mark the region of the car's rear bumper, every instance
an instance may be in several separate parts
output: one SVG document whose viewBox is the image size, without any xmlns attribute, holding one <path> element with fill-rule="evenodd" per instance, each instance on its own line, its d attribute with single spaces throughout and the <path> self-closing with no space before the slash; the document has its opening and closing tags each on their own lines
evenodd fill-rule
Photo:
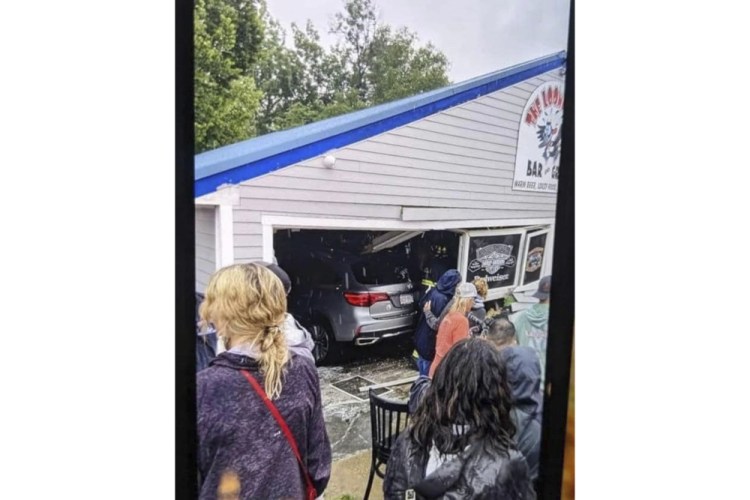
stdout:
<svg viewBox="0 0 750 500">
<path fill-rule="evenodd" d="M 370 345 L 374 344 L 386 338 L 413 333 L 415 329 L 417 316 L 416 311 L 411 314 L 387 320 L 379 320 L 369 323 L 360 325 L 355 333 L 354 344 L 359 346 Z"/>
</svg>

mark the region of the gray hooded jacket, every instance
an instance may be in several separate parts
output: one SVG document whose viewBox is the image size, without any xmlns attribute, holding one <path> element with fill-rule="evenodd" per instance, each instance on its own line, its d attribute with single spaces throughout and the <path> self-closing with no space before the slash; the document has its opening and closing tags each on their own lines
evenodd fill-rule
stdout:
<svg viewBox="0 0 750 500">
<path fill-rule="evenodd" d="M 314 362 L 314 357 L 312 353 L 314 346 L 314 342 L 309 332 L 301 325 L 300 325 L 292 315 L 287 313 L 284 325 L 284 331 L 286 340 L 290 351 L 295 354 L 309 359 Z"/>
<path fill-rule="evenodd" d="M 534 350 L 528 347 L 514 346 L 502 349 L 501 354 L 506 366 L 507 380 L 511 393 L 513 410 L 512 417 L 517 428 L 515 438 L 520 450 L 526 458 L 532 479 L 536 480 L 538 476 L 541 435 L 542 405 L 541 382 L 541 370 L 539 361 Z"/>
</svg>

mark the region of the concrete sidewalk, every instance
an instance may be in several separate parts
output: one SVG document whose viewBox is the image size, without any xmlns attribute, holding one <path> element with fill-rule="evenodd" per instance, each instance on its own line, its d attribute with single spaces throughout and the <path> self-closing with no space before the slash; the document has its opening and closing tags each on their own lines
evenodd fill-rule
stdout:
<svg viewBox="0 0 750 500">
<path fill-rule="evenodd" d="M 371 459 L 371 430 L 369 400 L 367 394 L 353 390 L 352 386 L 384 383 L 416 376 L 417 372 L 409 359 L 413 348 L 410 339 L 405 342 L 391 342 L 358 351 L 359 355 L 339 366 L 318 368 L 325 421 L 332 448 L 333 461 L 331 478 L 325 493 L 325 500 L 359 500 L 363 498 L 369 475 Z M 411 383 L 389 387 L 380 395 L 390 399 L 407 401 Z M 375 500 L 382 500 L 382 481 L 376 474 L 369 498 Z M 354 377 L 363 377 L 364 381 Z"/>
<path fill-rule="evenodd" d="M 330 481 L 325 493 L 325 500 L 355 500 L 363 499 L 369 475 L 371 460 L 371 451 L 365 451 L 334 462 Z M 369 498 L 373 500 L 383 500 L 382 480 L 375 474 Z"/>
<path fill-rule="evenodd" d="M 371 429 L 368 393 L 350 394 L 334 386 L 357 376 L 361 377 L 375 384 L 416 376 L 417 372 L 411 366 L 408 360 L 402 357 L 397 359 L 388 359 L 353 363 L 349 365 L 337 367 L 320 367 L 319 373 L 325 422 L 332 448 L 333 461 L 371 450 Z M 406 401 L 411 383 L 399 386 L 391 387 L 381 395 L 387 398 Z"/>
</svg>

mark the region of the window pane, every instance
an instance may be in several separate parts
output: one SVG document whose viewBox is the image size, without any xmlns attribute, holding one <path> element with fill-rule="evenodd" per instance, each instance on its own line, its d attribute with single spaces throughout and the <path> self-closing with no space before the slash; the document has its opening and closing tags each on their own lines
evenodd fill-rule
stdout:
<svg viewBox="0 0 750 500">
<path fill-rule="evenodd" d="M 508 234 L 480 237 L 471 237 L 469 244 L 469 261 L 466 281 L 471 281 L 478 276 L 486 278 L 490 289 L 499 288 L 515 284 L 520 243 L 522 234 Z"/>
<path fill-rule="evenodd" d="M 544 233 L 529 238 L 529 242 L 526 250 L 527 254 L 525 272 L 523 283 L 524 285 L 540 280 L 544 261 L 545 247 L 548 233 Z"/>
</svg>

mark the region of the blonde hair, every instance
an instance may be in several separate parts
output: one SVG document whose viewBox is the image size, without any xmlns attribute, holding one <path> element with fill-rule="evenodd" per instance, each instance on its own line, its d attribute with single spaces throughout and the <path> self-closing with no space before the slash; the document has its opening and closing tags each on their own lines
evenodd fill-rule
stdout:
<svg viewBox="0 0 750 500">
<path fill-rule="evenodd" d="M 488 284 L 486 279 L 481 277 L 477 277 L 472 281 L 482 299 L 486 299 L 488 292 Z"/>
<path fill-rule="evenodd" d="M 448 312 L 459 312 L 463 314 L 470 310 L 474 302 L 474 297 L 461 298 L 455 297 L 453 302 Z"/>
<path fill-rule="evenodd" d="M 285 291 L 279 278 L 272 272 L 263 266 L 255 264 L 235 264 L 216 271 L 211 277 L 205 292 L 205 299 L 198 310 L 203 323 L 214 323 L 219 335 L 224 341 L 228 349 L 241 344 L 247 344 L 260 350 L 259 361 L 260 369 L 265 379 L 265 391 L 272 400 L 281 394 L 283 369 L 289 359 L 288 349 L 283 331 L 287 304 Z"/>
</svg>

